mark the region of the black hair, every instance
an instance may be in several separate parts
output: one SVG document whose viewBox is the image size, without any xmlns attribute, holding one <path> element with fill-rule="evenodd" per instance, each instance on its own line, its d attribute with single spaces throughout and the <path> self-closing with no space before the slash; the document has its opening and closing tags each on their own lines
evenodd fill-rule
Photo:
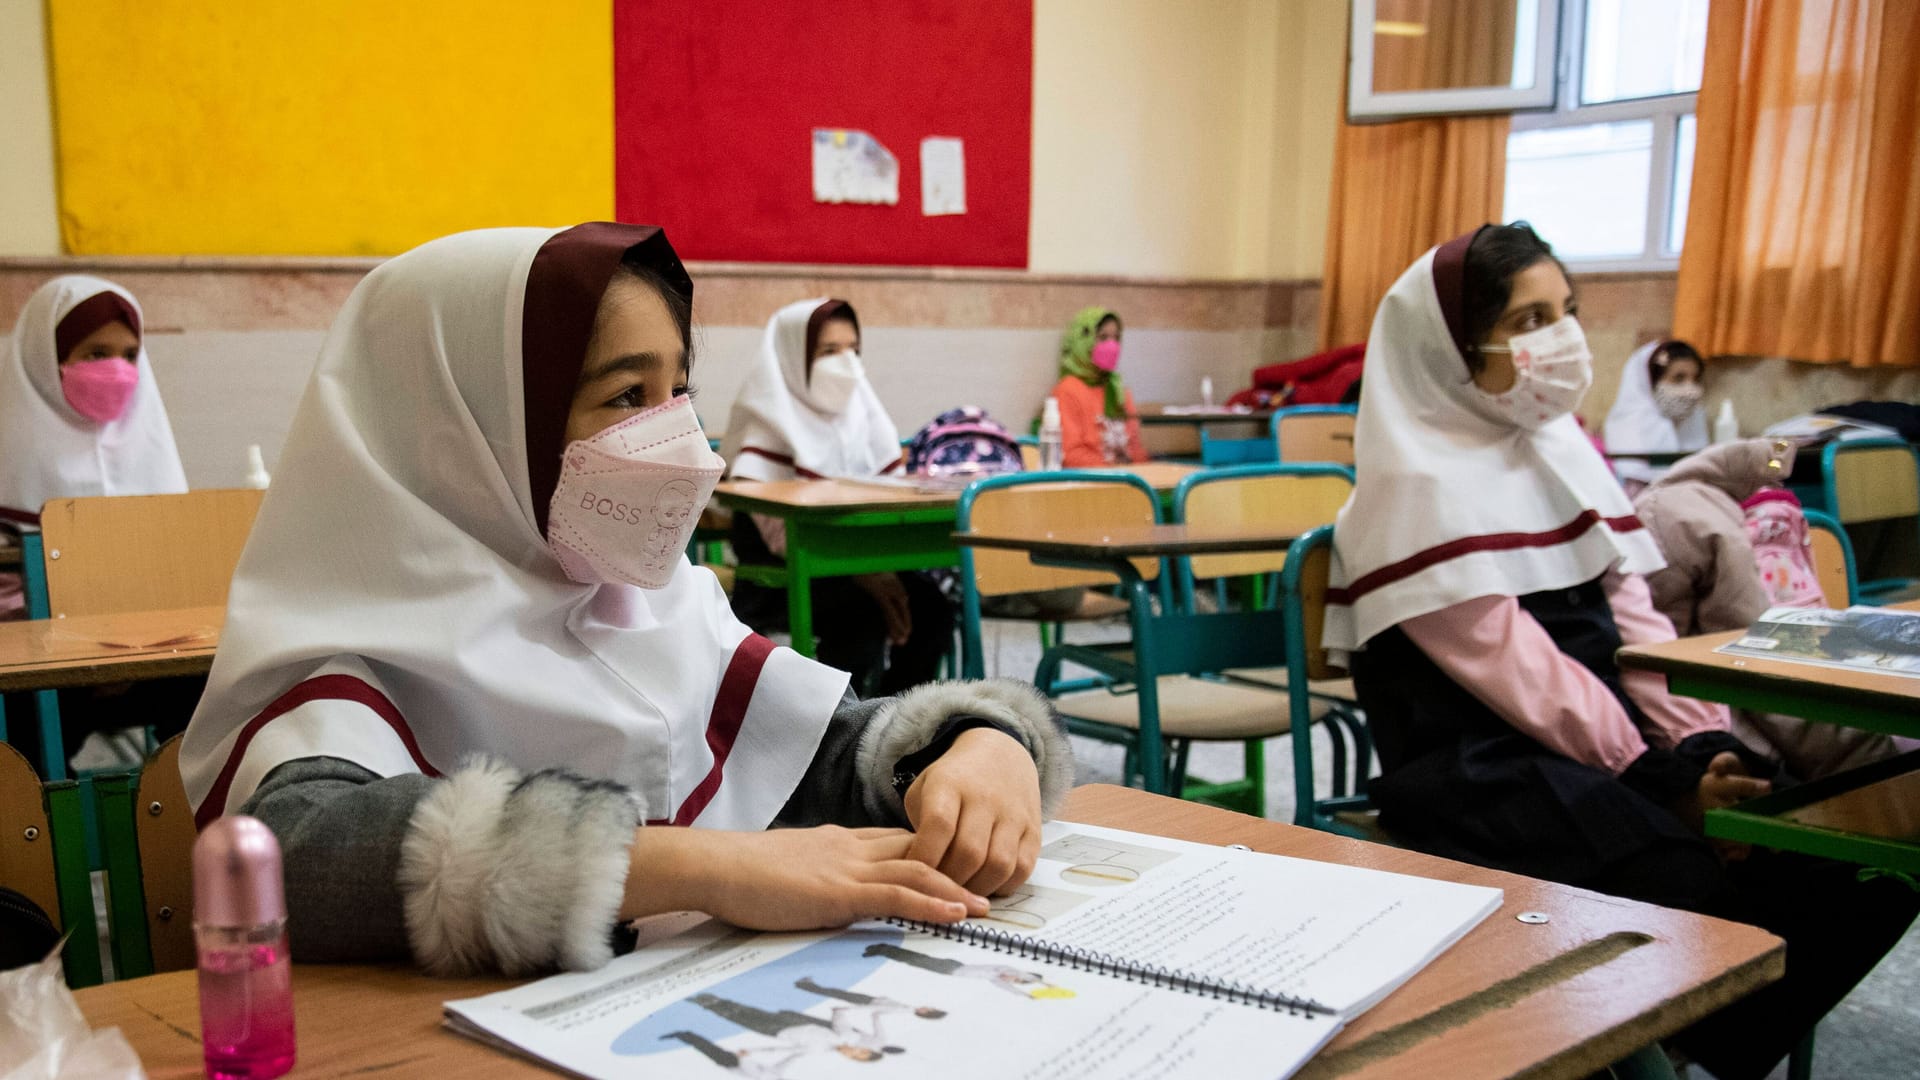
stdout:
<svg viewBox="0 0 1920 1080">
<path fill-rule="evenodd" d="M 1108 312 L 1095 324 L 1095 331 L 1097 335 L 1100 328 L 1110 321 L 1114 323 L 1116 330 L 1124 334 L 1124 327 L 1122 321 L 1118 315 L 1112 312 Z"/>
<path fill-rule="evenodd" d="M 1673 362 L 1680 361 L 1692 361 L 1703 374 L 1706 364 L 1703 357 L 1693 346 L 1684 341 L 1672 340 L 1663 343 L 1656 347 L 1649 360 L 1648 366 L 1650 383 L 1657 385 Z"/>
<path fill-rule="evenodd" d="M 687 369 L 690 376 L 694 360 L 694 347 L 691 331 L 692 310 L 691 298 L 674 285 L 659 269 L 638 260 L 631 254 L 621 262 L 618 276 L 625 275 L 636 280 L 661 299 L 674 322 L 682 343 Z"/>
<path fill-rule="evenodd" d="M 1462 303 L 1467 341 L 1475 346 L 1463 356 L 1470 372 L 1476 374 L 1485 367 L 1485 359 L 1476 346 L 1489 336 L 1511 299 L 1513 277 L 1543 260 L 1552 260 L 1565 275 L 1565 266 L 1553 253 L 1551 246 L 1524 220 L 1505 225 L 1489 225 L 1479 230 L 1471 242 L 1464 257 L 1462 276 Z"/>
</svg>

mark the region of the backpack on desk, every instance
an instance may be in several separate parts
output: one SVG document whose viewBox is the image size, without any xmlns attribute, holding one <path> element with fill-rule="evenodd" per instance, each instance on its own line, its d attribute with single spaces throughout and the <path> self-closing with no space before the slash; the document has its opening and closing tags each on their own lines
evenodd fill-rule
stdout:
<svg viewBox="0 0 1920 1080">
<path fill-rule="evenodd" d="M 906 453 L 907 473 L 933 476 L 977 473 L 982 476 L 1019 472 L 1023 469 L 1019 445 L 1006 428 L 977 406 L 963 406 L 943 412 L 917 432 L 910 441 Z"/>
</svg>

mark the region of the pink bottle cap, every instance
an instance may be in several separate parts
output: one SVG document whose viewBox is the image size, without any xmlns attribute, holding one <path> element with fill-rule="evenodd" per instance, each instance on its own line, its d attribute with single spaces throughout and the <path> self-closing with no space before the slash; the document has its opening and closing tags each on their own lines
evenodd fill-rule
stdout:
<svg viewBox="0 0 1920 1080">
<path fill-rule="evenodd" d="M 283 920 L 286 914 L 280 847 L 272 831 L 257 819 L 242 815 L 226 815 L 201 830 L 193 847 L 194 925 L 209 927 L 252 927 Z"/>
</svg>

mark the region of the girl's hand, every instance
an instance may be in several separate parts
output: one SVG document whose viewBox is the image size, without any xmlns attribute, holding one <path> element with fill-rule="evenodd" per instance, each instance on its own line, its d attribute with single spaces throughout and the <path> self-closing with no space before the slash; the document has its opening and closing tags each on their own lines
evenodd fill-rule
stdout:
<svg viewBox="0 0 1920 1080">
<path fill-rule="evenodd" d="M 905 809 L 916 830 L 908 854 L 982 896 L 1000 893 L 1024 882 L 1032 871 L 1040 846 L 1042 815 L 1037 769 L 1028 751 L 1018 740 L 996 729 L 976 728 L 961 732 L 950 748 L 916 778 L 904 797 Z"/>
<path fill-rule="evenodd" d="M 641 828 L 636 833 L 622 913 L 624 920 L 675 910 L 698 910 L 740 927 L 761 930 L 805 930 L 840 927 L 861 919 L 894 917 L 944 923 L 987 912 L 987 899 L 971 894 L 929 866 L 906 856 L 914 834 L 899 829 L 824 827 L 756 832 L 727 832 L 665 827 Z"/>
<path fill-rule="evenodd" d="M 1747 799 L 1767 794 L 1771 789 L 1770 782 L 1750 776 L 1737 754 L 1728 750 L 1713 757 L 1699 783 L 1698 796 L 1702 811 L 1728 807 Z"/>
</svg>

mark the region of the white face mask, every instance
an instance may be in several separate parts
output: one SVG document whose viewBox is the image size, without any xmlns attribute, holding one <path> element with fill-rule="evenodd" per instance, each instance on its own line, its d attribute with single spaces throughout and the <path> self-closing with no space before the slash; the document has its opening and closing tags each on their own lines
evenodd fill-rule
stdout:
<svg viewBox="0 0 1920 1080">
<path fill-rule="evenodd" d="M 1515 384 L 1502 394 L 1482 394 L 1502 415 L 1516 425 L 1533 431 L 1574 410 L 1592 384 L 1592 356 L 1577 318 L 1569 314 L 1549 326 L 1510 338 L 1506 345 L 1481 345 L 1480 352 L 1506 352 L 1512 355 L 1515 372 Z"/>
<path fill-rule="evenodd" d="M 864 377 L 864 367 L 857 353 L 852 350 L 845 350 L 816 359 L 809 374 L 808 397 L 816 408 L 830 415 L 837 415 L 846 409 Z"/>
<path fill-rule="evenodd" d="M 560 476 L 549 508 L 547 544 L 570 579 L 581 584 L 624 583 L 654 590 L 669 584 L 703 509 L 724 469 L 724 461 L 710 449 L 689 398 L 683 396 L 635 415 L 565 449 Z"/>
<path fill-rule="evenodd" d="M 1661 384 L 1654 388 L 1653 395 L 1657 410 L 1667 419 L 1676 423 L 1685 419 L 1700 407 L 1703 397 L 1703 387 L 1698 384 Z"/>
</svg>

